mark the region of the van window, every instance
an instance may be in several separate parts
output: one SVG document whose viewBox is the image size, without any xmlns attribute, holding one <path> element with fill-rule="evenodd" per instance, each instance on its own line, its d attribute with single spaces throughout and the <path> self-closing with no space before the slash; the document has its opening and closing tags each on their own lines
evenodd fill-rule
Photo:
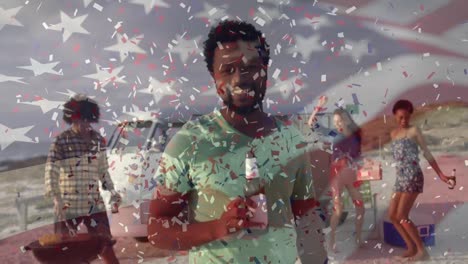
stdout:
<svg viewBox="0 0 468 264">
<path fill-rule="evenodd" d="M 166 126 L 158 125 L 155 130 L 155 132 L 152 137 L 151 139 L 150 150 L 152 150 L 158 152 L 163 152 L 167 144 L 171 139 L 180 129 L 182 125 L 178 126 L 172 126 L 168 127 Z"/>
<path fill-rule="evenodd" d="M 137 121 L 135 122 L 129 122 L 121 123 L 114 132 L 111 138 L 112 142 L 111 152 L 114 153 L 118 152 L 121 153 L 135 153 L 141 150 L 146 147 L 149 135 L 153 121 Z"/>
</svg>

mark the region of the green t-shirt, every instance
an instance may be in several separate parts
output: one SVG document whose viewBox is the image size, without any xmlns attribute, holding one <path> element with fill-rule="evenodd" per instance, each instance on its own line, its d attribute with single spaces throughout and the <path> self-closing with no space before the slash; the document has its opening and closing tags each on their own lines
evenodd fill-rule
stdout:
<svg viewBox="0 0 468 264">
<path fill-rule="evenodd" d="M 197 120 L 188 122 L 173 138 L 168 144 L 162 158 L 156 177 L 157 183 L 173 191 L 189 194 L 189 217 L 191 222 L 203 222 L 219 219 L 225 210 L 226 205 L 233 199 L 239 196 L 244 196 L 247 183 L 245 176 L 245 161 L 247 152 L 253 149 L 258 165 L 259 178 L 252 181 L 264 187 L 268 209 L 268 229 L 253 231 L 253 235 L 245 231 L 226 238 L 208 243 L 191 250 L 189 255 L 190 263 L 202 264 L 207 263 L 295 263 L 297 256 L 296 237 L 290 200 L 303 200 L 313 198 L 311 167 L 306 154 L 306 143 L 301 134 L 292 124 L 288 124 L 276 119 L 277 130 L 263 138 L 251 138 L 233 128 L 223 117 L 218 110 L 201 117 Z"/>
</svg>

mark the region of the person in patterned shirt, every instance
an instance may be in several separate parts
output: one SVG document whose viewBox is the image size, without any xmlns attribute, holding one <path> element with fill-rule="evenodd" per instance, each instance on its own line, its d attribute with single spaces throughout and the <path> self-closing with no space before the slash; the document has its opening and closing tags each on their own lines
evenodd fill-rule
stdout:
<svg viewBox="0 0 468 264">
<path fill-rule="evenodd" d="M 173 250 L 189 250 L 189 263 L 294 263 L 299 259 L 304 263 L 326 263 L 327 257 L 323 245 L 320 218 L 313 212 L 318 203 L 314 200 L 311 167 L 306 153 L 307 145 L 302 135 L 292 123 L 280 120 L 264 112 L 262 103 L 266 90 L 269 50 L 264 37 L 253 25 L 243 22 L 227 20 L 212 28 L 205 43 L 204 53 L 208 68 L 216 84 L 217 92 L 224 106 L 185 124 L 167 145 L 160 161 L 160 165 L 154 177 L 156 184 L 150 207 L 148 226 L 148 239 L 155 247 Z"/>
<path fill-rule="evenodd" d="M 121 197 L 114 189 L 113 183 L 108 172 L 108 166 L 105 148 L 105 139 L 91 127 L 90 123 L 97 123 L 100 115 L 98 104 L 83 94 L 78 94 L 64 104 L 63 113 L 63 120 L 71 126 L 56 137 L 49 150 L 45 171 L 46 196 L 52 198 L 54 202 L 55 221 L 54 228 L 57 234 L 75 234 L 78 226 L 81 222 L 85 224 L 89 233 L 102 235 L 110 239 L 111 235 L 104 203 L 99 191 L 99 181 L 104 189 L 112 192 L 112 201 L 119 202 Z M 110 243 L 103 250 L 101 255 L 105 263 L 119 263 Z"/>
</svg>

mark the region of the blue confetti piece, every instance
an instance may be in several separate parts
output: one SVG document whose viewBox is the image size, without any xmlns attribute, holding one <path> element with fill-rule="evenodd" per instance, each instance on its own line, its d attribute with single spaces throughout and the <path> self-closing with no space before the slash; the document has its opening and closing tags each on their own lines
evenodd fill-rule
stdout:
<svg viewBox="0 0 468 264">
<path fill-rule="evenodd" d="M 154 189 L 156 187 L 157 183 L 155 179 L 153 178 L 151 178 L 150 183 L 151 185 L 148 190 L 150 191 Z"/>
<path fill-rule="evenodd" d="M 353 101 L 355 105 L 360 105 L 360 103 L 356 93 L 352 93 L 352 95 Z"/>
<path fill-rule="evenodd" d="M 354 84 L 353 82 L 352 86 L 362 87 L 361 86 L 360 84 Z"/>
<path fill-rule="evenodd" d="M 371 43 L 368 43 L 368 53 L 371 54 L 373 50 L 373 48 Z"/>
<path fill-rule="evenodd" d="M 328 134 L 329 136 L 336 137 L 337 135 L 337 133 L 333 130 L 331 130 Z"/>
<path fill-rule="evenodd" d="M 464 69 L 464 74 L 467 75 L 468 74 L 468 70 L 466 69 Z"/>
</svg>

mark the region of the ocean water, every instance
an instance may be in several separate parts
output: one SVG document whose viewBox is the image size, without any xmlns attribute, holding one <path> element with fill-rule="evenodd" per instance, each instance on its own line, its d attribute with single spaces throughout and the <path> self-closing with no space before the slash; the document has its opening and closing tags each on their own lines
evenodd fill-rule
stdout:
<svg viewBox="0 0 468 264">
<path fill-rule="evenodd" d="M 34 157 L 41 156 L 46 156 L 48 152 L 50 146 L 52 142 L 48 142 L 44 141 L 44 142 L 35 143 L 21 142 L 15 142 L 8 146 L 7 148 L 0 150 L 0 164 L 6 161 L 11 160 L 16 160 L 14 161 L 22 160 L 26 160 Z"/>
</svg>

